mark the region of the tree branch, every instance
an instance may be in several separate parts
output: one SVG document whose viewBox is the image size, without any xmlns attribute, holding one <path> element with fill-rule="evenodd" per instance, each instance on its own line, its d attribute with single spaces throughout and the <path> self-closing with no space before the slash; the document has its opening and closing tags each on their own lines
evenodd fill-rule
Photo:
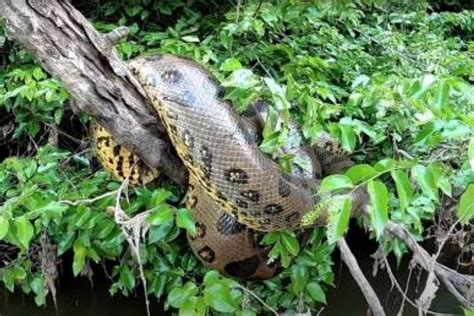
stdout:
<svg viewBox="0 0 474 316">
<path fill-rule="evenodd" d="M 168 138 L 153 109 L 147 102 L 141 87 L 129 71 L 125 63 L 120 60 L 113 46 L 128 33 L 126 28 L 121 27 L 105 35 L 97 32 L 87 19 L 66 0 L 1 0 L 0 5 L 0 17 L 4 19 L 7 34 L 25 47 L 47 71 L 62 82 L 74 100 L 74 107 L 91 115 L 102 125 L 111 131 L 119 144 L 124 144 L 145 161 L 150 167 L 159 168 L 174 181 L 181 184 L 186 183 L 187 172 L 169 144 Z"/>
<path fill-rule="evenodd" d="M 344 238 L 342 238 L 336 243 L 340 251 L 342 259 L 348 268 L 352 276 L 358 285 L 368 304 L 373 314 L 377 316 L 385 315 L 384 310 L 375 292 L 372 287 L 368 281 L 365 277 L 358 264 L 356 259 L 352 253 L 346 242 Z"/>
<path fill-rule="evenodd" d="M 436 277 L 440 279 L 451 293 L 461 304 L 467 307 L 474 307 L 474 276 L 466 275 L 457 272 L 435 261 L 426 250 L 421 247 L 413 238 L 409 232 L 403 227 L 390 221 L 386 225 L 385 231 L 402 240 L 413 253 L 413 259 L 425 270 L 429 272 L 434 270 Z"/>
</svg>

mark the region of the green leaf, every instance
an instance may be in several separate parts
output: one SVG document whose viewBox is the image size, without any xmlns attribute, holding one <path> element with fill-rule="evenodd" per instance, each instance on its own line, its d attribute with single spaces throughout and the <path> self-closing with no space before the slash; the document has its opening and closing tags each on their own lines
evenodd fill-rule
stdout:
<svg viewBox="0 0 474 316">
<path fill-rule="evenodd" d="M 256 312 L 248 310 L 244 310 L 242 311 L 238 311 L 236 314 L 236 316 L 257 316 Z"/>
<path fill-rule="evenodd" d="M 36 276 L 31 283 L 31 288 L 36 295 L 35 297 L 35 301 L 38 306 L 44 305 L 46 296 L 44 280 L 41 278 L 37 277 Z"/>
<path fill-rule="evenodd" d="M 344 124 L 339 124 L 339 128 L 341 132 L 341 143 L 344 150 L 351 152 L 355 149 L 356 143 L 356 135 L 354 131 L 352 126 Z"/>
<path fill-rule="evenodd" d="M 291 233 L 284 232 L 281 237 L 282 242 L 288 252 L 294 256 L 296 256 L 298 253 L 300 248 L 299 245 L 298 241 L 295 236 Z"/>
<path fill-rule="evenodd" d="M 457 213 L 458 217 L 461 221 L 461 223 L 466 223 L 470 221 L 474 216 L 474 184 L 469 184 L 466 189 L 464 193 L 462 195 L 457 209 Z"/>
<path fill-rule="evenodd" d="M 351 180 L 348 176 L 344 175 L 330 175 L 332 176 L 325 177 L 322 181 L 320 189 L 320 193 L 322 193 L 339 189 L 342 189 L 353 188 L 354 186 Z"/>
<path fill-rule="evenodd" d="M 368 179 L 377 175 L 377 171 L 371 166 L 367 164 L 359 164 L 353 166 L 346 171 L 345 175 L 349 177 L 351 179 L 352 183 L 357 184 Z"/>
<path fill-rule="evenodd" d="M 196 226 L 190 210 L 186 208 L 182 208 L 177 210 L 177 215 L 176 222 L 177 226 L 184 229 L 193 237 L 196 233 Z"/>
<path fill-rule="evenodd" d="M 173 218 L 173 212 L 169 205 L 165 204 L 162 204 L 157 207 L 157 210 L 150 214 L 147 218 L 147 222 L 152 225 L 160 225 L 167 222 L 168 221 Z"/>
<path fill-rule="evenodd" d="M 234 71 L 233 71 L 229 77 L 221 83 L 225 87 L 233 87 L 237 88 L 246 89 L 254 87 L 260 82 L 250 69 L 238 69 Z"/>
<path fill-rule="evenodd" d="M 159 189 L 154 191 L 152 196 L 151 198 L 153 205 L 154 206 L 158 206 L 166 201 L 166 200 L 172 196 L 172 192 L 169 191 L 164 189 Z"/>
<path fill-rule="evenodd" d="M 474 137 L 471 137 L 468 147 L 468 160 L 471 170 L 474 171 Z"/>
<path fill-rule="evenodd" d="M 9 222 L 5 217 L 1 216 L 0 217 L 0 240 L 1 240 L 8 234 L 9 226 Z"/>
<path fill-rule="evenodd" d="M 324 304 L 327 304 L 326 300 L 326 296 L 323 290 L 320 285 L 316 282 L 309 282 L 306 287 L 306 289 L 313 300 Z"/>
<path fill-rule="evenodd" d="M 430 198 L 435 201 L 438 201 L 438 191 L 434 177 L 432 171 L 428 168 L 424 166 L 420 165 L 416 165 L 412 170 L 415 177 L 422 191 Z"/>
<path fill-rule="evenodd" d="M 306 282 L 308 278 L 308 272 L 306 267 L 298 264 L 294 264 L 291 268 L 291 285 L 292 291 L 295 295 L 299 295 L 304 289 Z"/>
<path fill-rule="evenodd" d="M 34 235 L 34 228 L 33 226 L 26 215 L 17 218 L 14 223 L 16 233 L 16 237 L 17 237 L 19 242 L 24 249 L 27 249 L 31 240 Z"/>
<path fill-rule="evenodd" d="M 400 205 L 400 210 L 405 213 L 407 208 L 413 197 L 413 189 L 407 174 L 404 170 L 394 170 L 390 173 L 392 177 L 395 182 L 398 196 Z"/>
<path fill-rule="evenodd" d="M 391 158 L 386 158 L 379 161 L 374 165 L 374 169 L 379 172 L 383 172 L 388 171 L 397 167 L 397 161 Z"/>
<path fill-rule="evenodd" d="M 42 79 L 44 75 L 42 69 L 38 67 L 36 67 L 33 71 L 33 76 L 36 80 L 40 80 Z"/>
<path fill-rule="evenodd" d="M 120 268 L 119 282 L 126 288 L 130 290 L 134 288 L 135 286 L 135 278 L 130 269 L 128 266 L 129 265 L 121 265 Z"/>
<path fill-rule="evenodd" d="M 440 111 L 443 107 L 447 105 L 449 101 L 449 92 L 450 88 L 449 84 L 445 81 L 441 81 L 438 85 L 436 91 L 435 89 L 434 97 L 434 101 L 433 106 L 436 110 Z"/>
<path fill-rule="evenodd" d="M 414 86 L 413 91 L 414 92 L 411 96 L 414 100 L 422 98 L 425 95 L 428 90 L 430 90 L 433 85 L 436 81 L 436 77 L 431 74 L 426 74 L 423 78 L 420 84 Z"/>
<path fill-rule="evenodd" d="M 240 62 L 237 58 L 234 57 L 226 59 L 221 65 L 220 68 L 221 71 L 234 71 L 242 68 L 242 66 Z"/>
<path fill-rule="evenodd" d="M 371 203 L 370 207 L 371 215 L 371 222 L 376 231 L 377 236 L 380 237 L 383 233 L 385 226 L 388 221 L 388 206 L 389 198 L 388 191 L 386 187 L 382 182 L 370 180 L 367 187 L 370 198 Z"/>
<path fill-rule="evenodd" d="M 196 311 L 196 307 L 198 300 L 199 299 L 195 296 L 191 296 L 193 297 L 189 297 L 185 302 L 183 302 L 179 308 L 179 316 L 190 316 L 201 315 Z"/>
<path fill-rule="evenodd" d="M 215 310 L 219 312 L 226 313 L 231 313 L 235 312 L 238 308 L 238 304 L 232 296 L 230 292 L 230 289 L 221 283 L 216 283 L 204 289 L 204 298 L 207 304 Z"/>
<path fill-rule="evenodd" d="M 352 207 L 352 201 L 349 197 L 345 197 L 343 202 L 341 204 L 341 208 L 337 215 L 330 221 L 329 226 L 327 231 L 328 233 L 328 242 L 333 243 L 337 242 L 345 233 L 348 228 Z"/>
<path fill-rule="evenodd" d="M 199 289 L 197 287 L 193 282 L 189 281 L 182 287 L 176 287 L 172 289 L 168 296 L 167 300 L 170 305 L 175 308 L 180 308 L 190 297 L 194 296 L 198 293 Z"/>
<path fill-rule="evenodd" d="M 74 276 L 77 276 L 82 270 L 84 266 L 86 257 L 86 249 L 82 243 L 78 238 L 74 243 L 73 246 L 74 255 L 73 262 L 73 272 Z"/>
<path fill-rule="evenodd" d="M 182 40 L 186 42 L 192 43 L 196 43 L 200 42 L 199 38 L 197 36 L 193 35 L 189 35 L 181 37 Z"/>
</svg>

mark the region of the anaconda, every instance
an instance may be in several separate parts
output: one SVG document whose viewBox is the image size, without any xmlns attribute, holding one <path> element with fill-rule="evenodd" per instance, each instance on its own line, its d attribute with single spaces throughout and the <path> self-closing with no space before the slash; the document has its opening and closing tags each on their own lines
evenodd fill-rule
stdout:
<svg viewBox="0 0 474 316">
<path fill-rule="evenodd" d="M 302 216 L 311 212 L 316 201 L 315 196 L 317 181 L 325 171 L 321 169 L 321 161 L 328 166 L 332 164 L 338 168 L 347 164 L 349 160 L 342 156 L 330 154 L 332 149 L 320 148 L 314 153 L 307 148 L 298 149 L 301 157 L 309 162 L 309 170 L 295 168 L 292 174 L 284 174 L 274 161 L 259 151 L 255 141 L 257 127 L 255 122 L 262 121 L 265 111 L 245 120 L 239 117 L 228 103 L 219 98 L 220 89 L 208 72 L 193 62 L 173 56 L 157 56 L 139 57 L 131 62 L 131 67 L 166 127 L 172 142 L 189 171 L 193 188 L 189 193 L 188 205 L 192 210 L 197 223 L 197 235 L 189 239 L 193 251 L 206 266 L 218 269 L 225 274 L 248 279 L 266 279 L 276 274 L 279 265 L 267 266 L 268 249 L 260 247 L 256 242 L 258 231 L 276 230 L 300 226 Z M 145 183 L 157 176 L 156 171 L 146 169 L 141 162 L 131 152 L 100 135 L 105 130 L 98 128 L 95 134 L 100 156 L 112 149 L 114 159 L 104 156 L 99 161 L 119 178 L 130 175 L 132 184 Z M 109 149 L 101 151 L 101 144 Z"/>
<path fill-rule="evenodd" d="M 188 238 L 192 250 L 204 265 L 210 268 L 219 270 L 223 274 L 244 279 L 255 280 L 267 279 L 277 274 L 282 266 L 277 261 L 271 265 L 267 265 L 269 249 L 258 244 L 258 240 L 261 233 L 255 231 L 238 222 L 221 208 L 199 185 L 190 184 L 188 190 L 187 206 L 192 210 L 192 214 L 196 222 L 197 234 Z M 115 177 L 121 180 L 128 178 L 131 185 L 139 185 L 146 184 L 158 176 L 158 171 L 145 166 L 142 161 L 124 146 L 116 144 L 111 134 L 97 123 L 92 123 L 91 130 L 96 149 L 96 154 L 101 165 Z M 268 107 L 263 103 L 259 102 L 254 106 L 250 106 L 241 119 L 241 123 L 257 143 L 261 140 L 263 127 L 268 114 Z M 281 151 L 286 152 L 290 151 L 303 159 L 310 159 L 311 168 L 300 172 L 295 165 L 295 175 L 308 186 L 314 186 L 313 168 L 317 174 L 322 172 L 314 150 L 306 147 L 296 148 L 289 146 L 284 146 Z M 291 123 L 290 134 L 299 133 L 296 123 Z M 300 233 L 300 237 L 304 237 L 304 233 Z"/>
<path fill-rule="evenodd" d="M 239 117 L 229 103 L 220 98 L 220 89 L 209 73 L 194 62 L 170 55 L 157 55 L 136 58 L 128 64 L 141 85 L 165 126 L 172 143 L 189 172 L 192 180 L 199 184 L 211 197 L 221 205 L 222 210 L 233 216 L 238 222 L 260 231 L 268 231 L 299 227 L 304 214 L 312 211 L 316 201 L 315 188 L 301 186 L 293 175 L 285 175 L 280 169 L 278 164 L 260 151 L 242 124 Z"/>
</svg>

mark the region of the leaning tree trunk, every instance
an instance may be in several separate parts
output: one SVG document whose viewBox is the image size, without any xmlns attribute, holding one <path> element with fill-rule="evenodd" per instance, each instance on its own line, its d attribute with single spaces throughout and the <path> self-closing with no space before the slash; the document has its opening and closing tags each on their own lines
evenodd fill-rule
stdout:
<svg viewBox="0 0 474 316">
<path fill-rule="evenodd" d="M 92 115 L 98 122 L 111 131 L 118 143 L 124 144 L 131 149 L 151 167 L 157 167 L 176 182 L 182 184 L 186 182 L 187 173 L 181 162 L 174 153 L 154 110 L 147 102 L 143 91 L 126 66 L 118 57 L 113 45 L 127 34 L 127 28 L 119 28 L 112 32 L 104 35 L 97 32 L 84 16 L 71 5 L 69 1 L 59 0 L 0 0 L 0 16 L 4 19 L 7 33 L 32 53 L 40 64 L 50 73 L 58 78 L 65 86 L 74 100 L 73 105 L 76 109 Z"/>
</svg>

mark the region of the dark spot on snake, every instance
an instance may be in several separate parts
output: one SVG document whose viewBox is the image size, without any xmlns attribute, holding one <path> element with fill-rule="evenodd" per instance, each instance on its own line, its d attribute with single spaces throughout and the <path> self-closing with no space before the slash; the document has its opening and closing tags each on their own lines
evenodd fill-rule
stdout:
<svg viewBox="0 0 474 316">
<path fill-rule="evenodd" d="M 256 102 L 255 102 L 253 106 L 254 107 L 256 112 L 260 113 L 268 110 L 268 105 L 264 100 L 260 100 Z"/>
<path fill-rule="evenodd" d="M 113 149 L 113 154 L 114 156 L 118 156 L 120 155 L 120 151 L 121 147 L 120 145 L 115 145 Z"/>
<path fill-rule="evenodd" d="M 131 169 L 132 167 L 135 163 L 135 160 L 133 155 L 130 155 L 128 158 L 128 162 Z"/>
<path fill-rule="evenodd" d="M 295 211 L 296 212 L 293 212 L 285 217 L 286 222 L 291 223 L 298 219 L 299 217 L 299 213 Z"/>
<path fill-rule="evenodd" d="M 260 261 L 259 256 L 255 255 L 251 257 L 240 261 L 235 261 L 227 264 L 224 268 L 225 272 L 229 275 L 235 277 L 241 278 L 245 278 L 250 276 L 256 272 L 261 262 Z"/>
<path fill-rule="evenodd" d="M 191 107 L 193 106 L 195 101 L 195 97 L 193 93 L 191 91 L 187 90 L 182 93 L 182 94 L 178 95 L 172 94 L 174 95 L 163 95 L 163 99 L 167 101 L 172 102 L 179 105 L 183 107 Z"/>
<path fill-rule="evenodd" d="M 113 159 L 109 157 L 108 160 L 109 163 L 112 164 L 113 164 Z"/>
<path fill-rule="evenodd" d="M 220 191 L 218 191 L 216 192 L 216 196 L 219 200 L 223 201 L 227 201 L 228 200 L 226 196 Z"/>
<path fill-rule="evenodd" d="M 247 184 L 249 181 L 249 177 L 247 173 L 244 170 L 236 168 L 227 169 L 224 173 L 225 178 L 230 182 L 242 184 Z"/>
<path fill-rule="evenodd" d="M 250 118 L 256 115 L 257 114 L 256 110 L 254 106 L 249 106 L 240 114 L 245 117 Z"/>
<path fill-rule="evenodd" d="M 168 124 L 168 127 L 171 132 L 176 135 L 178 133 L 176 125 L 172 124 Z"/>
<path fill-rule="evenodd" d="M 104 142 L 108 141 L 110 138 L 111 137 L 105 136 L 99 136 L 101 137 L 97 137 L 96 141 L 97 143 Z"/>
<path fill-rule="evenodd" d="M 209 263 L 213 262 L 215 258 L 215 254 L 213 250 L 210 247 L 206 246 L 205 247 L 198 251 L 198 254 L 201 259 L 206 262 Z"/>
<path fill-rule="evenodd" d="M 197 196 L 193 195 L 188 199 L 188 207 L 192 209 L 193 208 L 197 205 L 198 200 Z"/>
<path fill-rule="evenodd" d="M 244 190 L 240 192 L 240 195 L 244 197 L 253 202 L 258 203 L 259 201 L 260 196 L 258 191 L 254 190 Z"/>
<path fill-rule="evenodd" d="M 263 140 L 263 136 L 259 133 L 255 133 L 254 136 L 254 141 L 257 146 L 260 146 Z"/>
<path fill-rule="evenodd" d="M 223 211 L 221 211 L 222 215 L 219 218 L 216 224 L 217 231 L 221 233 L 221 234 L 228 235 L 236 234 L 242 232 L 245 228 L 245 226 L 241 224 L 231 215 Z"/>
<path fill-rule="evenodd" d="M 123 169 L 123 165 L 124 161 L 123 156 L 119 156 L 118 159 L 116 168 L 117 172 L 120 177 L 124 177 Z"/>
<path fill-rule="evenodd" d="M 268 218 L 261 218 L 263 219 L 259 219 L 258 221 L 260 225 L 269 225 L 270 223 L 270 219 Z"/>
<path fill-rule="evenodd" d="M 247 130 L 247 129 L 244 122 L 242 120 L 238 120 L 240 121 L 237 124 L 237 133 L 241 133 L 249 144 L 254 143 L 254 138 L 255 138 L 253 134 Z"/>
<path fill-rule="evenodd" d="M 225 95 L 225 89 L 223 89 L 223 88 L 219 86 L 215 88 L 218 90 L 216 90 L 216 94 L 217 98 L 222 99 Z"/>
<path fill-rule="evenodd" d="M 284 175 L 285 176 L 280 177 L 278 183 L 278 192 L 281 197 L 287 197 L 289 196 L 291 192 L 291 188 L 288 180 L 289 180 L 288 176 Z"/>
<path fill-rule="evenodd" d="M 245 201 L 239 198 L 236 198 L 235 201 L 238 207 L 241 208 L 248 208 L 248 203 Z"/>
<path fill-rule="evenodd" d="M 198 222 L 196 224 L 196 236 L 197 238 L 201 238 L 205 237 L 206 233 L 206 225 L 202 223 Z"/>
<path fill-rule="evenodd" d="M 207 146 L 203 145 L 202 144 L 201 151 L 201 159 L 203 163 L 203 167 L 204 175 L 206 178 L 206 179 L 210 179 L 211 174 L 212 170 L 212 154 Z"/>
<path fill-rule="evenodd" d="M 194 138 L 189 131 L 190 130 L 184 130 L 182 134 L 184 144 L 189 148 L 193 148 L 194 144 Z"/>
<path fill-rule="evenodd" d="M 273 203 L 275 204 L 269 204 L 264 207 L 264 212 L 268 214 L 278 214 L 282 212 L 283 212 L 283 207 L 281 205 L 277 204 Z"/>
<path fill-rule="evenodd" d="M 161 76 L 164 82 L 170 83 L 172 84 L 176 84 L 182 81 L 183 77 L 183 75 L 177 70 L 168 70 L 164 72 L 163 72 Z"/>
</svg>

